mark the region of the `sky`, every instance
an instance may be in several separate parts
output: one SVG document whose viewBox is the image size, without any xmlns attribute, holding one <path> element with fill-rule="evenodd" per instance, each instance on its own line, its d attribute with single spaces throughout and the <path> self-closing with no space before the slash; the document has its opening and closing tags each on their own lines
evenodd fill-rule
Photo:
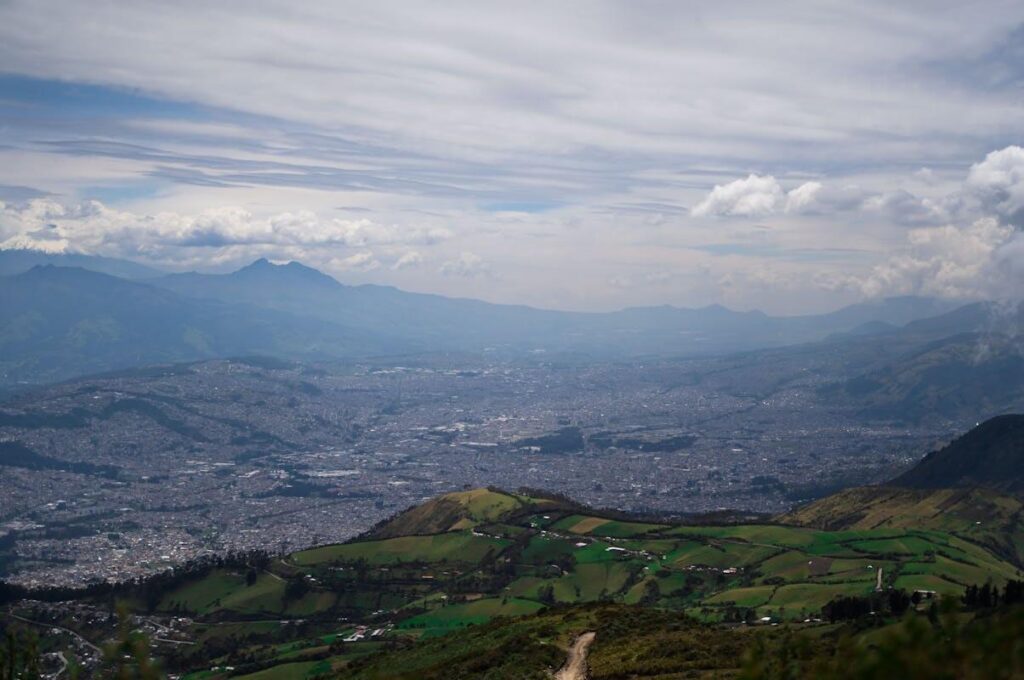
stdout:
<svg viewBox="0 0 1024 680">
<path fill-rule="evenodd" d="M 911 294 L 967 299 L 1014 297 L 1024 285 L 1024 3 L 1016 2 L 572 2 L 199 2 L 0 0 L 0 247 L 119 256 L 169 270 L 228 271 L 258 258 L 303 261 L 347 283 L 382 283 L 412 290 L 561 309 L 604 310 L 643 305 L 701 306 L 714 303 L 781 314 L 822 311 L 867 298 Z"/>
</svg>

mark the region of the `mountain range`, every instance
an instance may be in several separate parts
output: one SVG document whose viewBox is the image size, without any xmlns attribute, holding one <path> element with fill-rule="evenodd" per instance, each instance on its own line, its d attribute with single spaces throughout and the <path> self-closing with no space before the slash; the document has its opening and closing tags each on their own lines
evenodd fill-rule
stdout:
<svg viewBox="0 0 1024 680">
<path fill-rule="evenodd" d="M 848 339 L 912 337 L 917 345 L 952 334 L 976 331 L 989 323 L 984 305 L 957 309 L 951 302 L 915 297 L 890 298 L 853 305 L 828 314 L 776 318 L 759 312 L 736 312 L 717 305 L 695 309 L 666 306 L 628 309 L 607 313 L 564 312 L 407 292 L 392 287 L 372 285 L 349 286 L 301 263 L 278 265 L 262 259 L 229 274 L 161 274 L 119 261 L 85 256 L 53 256 L 6 250 L 0 254 L 0 289 L 0 367 L 3 384 L 59 380 L 87 373 L 161 362 L 257 354 L 296 359 L 359 358 L 430 352 L 486 352 L 505 357 L 546 355 L 574 360 L 664 356 L 693 357 L 825 341 L 840 343 Z"/>
</svg>

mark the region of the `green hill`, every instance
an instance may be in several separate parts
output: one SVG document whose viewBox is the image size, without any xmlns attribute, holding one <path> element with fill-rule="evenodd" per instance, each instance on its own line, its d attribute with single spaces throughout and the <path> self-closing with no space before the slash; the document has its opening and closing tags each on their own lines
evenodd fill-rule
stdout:
<svg viewBox="0 0 1024 680">
<path fill-rule="evenodd" d="M 486 522 L 494 522 L 515 514 L 546 508 L 558 507 L 558 502 L 547 499 L 539 499 L 492 489 L 475 489 L 445 494 L 413 507 L 386 521 L 368 532 L 368 537 L 383 538 L 438 533 L 472 528 Z"/>
</svg>

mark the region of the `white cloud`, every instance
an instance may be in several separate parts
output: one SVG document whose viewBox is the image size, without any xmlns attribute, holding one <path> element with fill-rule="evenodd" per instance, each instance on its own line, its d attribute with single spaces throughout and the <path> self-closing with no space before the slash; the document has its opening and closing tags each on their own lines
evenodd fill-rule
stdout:
<svg viewBox="0 0 1024 680">
<path fill-rule="evenodd" d="M 29 248 L 54 252 L 82 252 L 119 257 L 140 258 L 154 262 L 178 260 L 185 257 L 214 258 L 216 254 L 242 247 L 262 252 L 280 251 L 299 255 L 321 250 L 419 245 L 433 245 L 452 238 L 454 234 L 446 228 L 404 227 L 380 224 L 371 220 L 324 219 L 311 212 L 280 213 L 263 219 L 239 207 L 226 207 L 206 210 L 194 215 L 167 212 L 140 214 L 110 208 L 97 201 L 68 205 L 49 199 L 36 199 L 21 207 L 10 205 L 0 206 L 0 249 Z M 338 261 L 348 268 L 371 269 L 369 261 L 357 254 Z"/>
<path fill-rule="evenodd" d="M 774 177 L 752 174 L 744 179 L 739 179 L 724 185 L 716 185 L 705 199 L 691 210 L 691 214 L 696 217 L 713 216 L 733 216 L 756 217 L 772 214 L 775 210 L 777 204 L 783 201 L 784 193 Z"/>
<path fill-rule="evenodd" d="M 981 202 L 983 210 L 996 214 L 1013 224 L 1024 227 L 1024 149 L 1019 146 L 1009 146 L 1003 149 L 989 153 L 984 160 L 971 166 L 966 183 L 966 190 Z"/>
<path fill-rule="evenodd" d="M 343 258 L 335 258 L 330 261 L 327 266 L 332 269 L 343 271 L 373 271 L 381 266 L 379 261 L 375 258 L 373 253 L 369 251 L 365 251 Z"/>
<path fill-rule="evenodd" d="M 985 159 L 971 166 L 961 187 L 951 193 L 936 199 L 922 199 L 899 189 L 864 200 L 865 209 L 885 211 L 902 223 L 926 223 L 946 219 L 955 220 L 941 226 L 916 228 L 908 232 L 905 245 L 873 268 L 872 273 L 856 284 L 869 296 L 888 294 L 916 293 L 955 298 L 1021 299 L 1024 295 L 1024 234 L 1021 230 L 1024 216 L 1024 148 L 1009 146 L 986 155 Z"/>
<path fill-rule="evenodd" d="M 788 192 L 785 208 L 785 211 L 789 213 L 797 213 L 802 212 L 812 207 L 823 188 L 821 183 L 814 181 L 809 181 Z"/>
<path fill-rule="evenodd" d="M 423 257 L 418 251 L 410 251 L 401 255 L 391 266 L 391 270 L 399 270 L 419 266 L 423 261 Z"/>
<path fill-rule="evenodd" d="M 962 228 L 951 225 L 913 229 L 908 233 L 906 247 L 875 268 L 860 285 L 864 293 L 870 297 L 897 294 L 921 294 L 952 298 L 1003 298 L 1024 293 L 1015 290 L 1007 276 L 1015 274 L 1013 262 L 1019 267 L 1018 255 L 1022 254 L 1020 235 L 1010 226 L 1000 224 L 996 217 L 981 218 Z"/>
<path fill-rule="evenodd" d="M 932 185 L 937 183 L 938 179 L 935 172 L 931 168 L 923 167 L 913 173 L 914 178 L 927 185 Z"/>
<path fill-rule="evenodd" d="M 461 252 L 456 258 L 444 262 L 439 269 L 440 273 L 446 276 L 472 278 L 489 275 L 490 271 L 490 266 L 478 255 L 471 252 Z"/>
<path fill-rule="evenodd" d="M 811 181 L 802 184 L 786 193 L 773 176 L 750 174 L 747 178 L 739 179 L 724 185 L 715 185 L 706 198 L 690 211 L 694 217 L 717 216 L 760 217 L 782 212 L 797 213 L 806 210 L 812 206 L 823 187 L 822 183 Z"/>
</svg>

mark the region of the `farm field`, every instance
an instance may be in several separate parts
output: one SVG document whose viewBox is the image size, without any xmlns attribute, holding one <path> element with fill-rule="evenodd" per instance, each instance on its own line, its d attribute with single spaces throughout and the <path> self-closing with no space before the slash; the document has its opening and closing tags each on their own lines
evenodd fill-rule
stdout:
<svg viewBox="0 0 1024 680">
<path fill-rule="evenodd" d="M 508 545 L 507 540 L 476 535 L 470 530 L 460 530 L 447 533 L 425 536 L 407 536 L 377 541 L 358 542 L 320 547 L 293 554 L 290 561 L 300 567 L 309 567 L 325 563 L 360 560 L 373 564 L 387 564 L 417 562 L 455 562 L 476 563 L 489 551 L 500 550 Z"/>
</svg>

